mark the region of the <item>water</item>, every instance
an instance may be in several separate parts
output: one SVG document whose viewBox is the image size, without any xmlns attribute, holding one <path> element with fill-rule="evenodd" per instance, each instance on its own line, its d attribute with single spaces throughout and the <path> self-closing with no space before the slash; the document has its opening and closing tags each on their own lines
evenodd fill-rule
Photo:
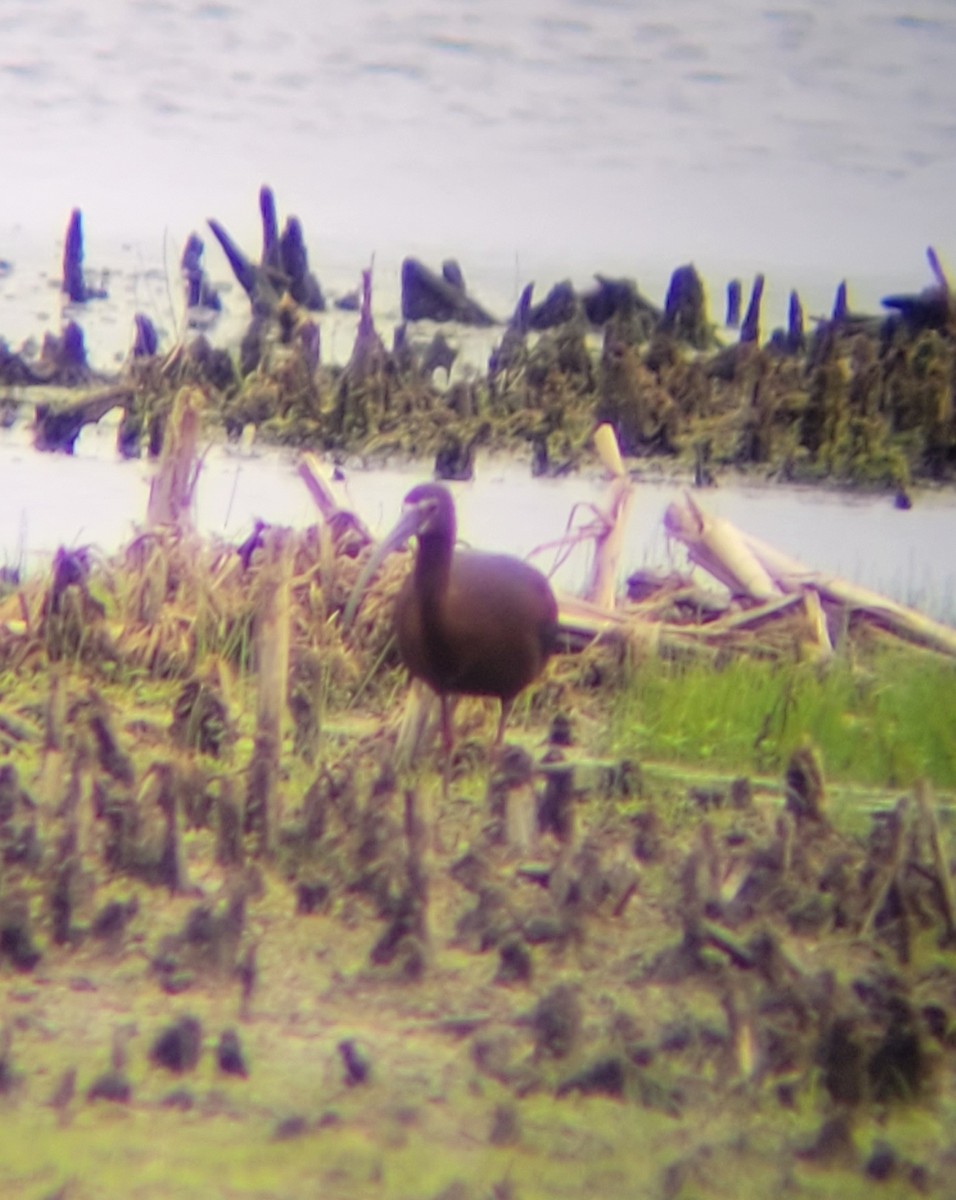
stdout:
<svg viewBox="0 0 956 1200">
<path fill-rule="evenodd" d="M 910 512 L 896 511 L 889 496 L 859 496 L 849 499 L 834 492 L 786 487 L 728 486 L 695 494 L 702 507 L 815 569 L 840 575 L 956 625 L 956 554 L 952 551 L 953 504 L 950 496 L 925 491 Z M 44 568 L 57 545 L 94 545 L 106 554 L 126 544 L 145 515 L 152 466 L 117 459 L 108 422 L 81 434 L 74 458 L 33 453 L 24 430 L 0 432 L 0 475 L 11 501 L 0 507 L 0 563 L 31 571 Z M 563 537 L 573 514 L 576 527 L 588 523 L 606 495 L 607 484 L 597 471 L 556 479 L 534 480 L 524 464 L 487 457 L 479 461 L 476 482 L 452 485 L 458 511 L 460 537 L 472 546 L 526 556 Z M 316 520 L 316 511 L 295 470 L 295 454 L 276 450 L 247 452 L 215 445 L 206 454 L 197 492 L 196 517 L 199 530 L 236 544 L 248 536 L 256 520 L 302 528 Z M 679 483 L 651 481 L 636 486 L 621 567 L 621 581 L 638 567 L 686 569 L 685 553 L 665 539 L 662 518 L 667 505 L 684 494 Z M 339 503 L 361 515 L 375 536 L 382 536 L 396 521 L 405 492 L 430 474 L 429 463 L 365 471 L 356 463 L 334 487 Z M 554 579 L 557 585 L 573 594 L 585 583 L 591 559 L 589 543 L 582 543 Z M 549 571 L 555 554 L 536 553 L 535 564 Z"/>
<path fill-rule="evenodd" d="M 405 253 L 459 257 L 474 291 L 496 311 L 507 313 L 521 284 L 534 278 L 542 288 L 568 275 L 583 283 L 593 270 L 632 275 L 658 300 L 673 266 L 692 259 L 710 284 L 716 312 L 729 276 L 769 272 L 768 307 L 781 313 L 787 290 L 797 284 L 811 312 L 828 310 L 836 282 L 846 274 L 859 307 L 875 307 L 883 290 L 917 290 L 929 280 L 923 253 L 927 244 L 954 258 L 951 199 L 956 181 L 956 12 L 948 0 L 926 0 L 913 11 L 891 0 L 801 0 L 785 6 L 744 0 L 459 0 L 354 0 L 334 6 L 279 0 L 97 0 L 6 0 L 0 9 L 0 254 L 17 268 L 0 286 L 0 335 L 13 340 L 60 320 L 56 281 L 65 222 L 74 204 L 85 210 L 88 265 L 110 269 L 115 311 L 96 336 L 113 356 L 126 347 L 131 307 L 144 307 L 173 335 L 167 284 L 187 235 L 214 214 L 253 251 L 258 246 L 257 188 L 265 180 L 275 187 L 281 211 L 302 217 L 318 274 L 332 290 L 350 287 L 374 254 L 384 311 L 395 310 L 397 264 Z M 230 278 L 219 248 L 209 247 L 209 266 L 217 280 Z M 244 296 L 230 299 L 244 315 Z"/>
<path fill-rule="evenodd" d="M 332 294 L 350 289 L 374 255 L 377 315 L 385 333 L 398 314 L 398 264 L 410 252 L 432 263 L 456 255 L 477 298 L 504 315 L 529 279 L 543 289 L 565 277 L 584 285 L 593 271 L 634 276 L 651 299 L 661 300 L 671 268 L 692 259 L 706 280 L 718 316 L 727 278 L 768 272 L 767 308 L 779 317 L 789 288 L 797 285 L 810 312 L 828 311 L 837 280 L 848 277 L 854 306 L 874 310 L 885 291 L 918 290 L 929 281 L 925 246 L 956 263 L 951 199 L 956 191 L 956 11 L 948 0 L 924 0 L 917 9 L 886 0 L 795 0 L 785 6 L 748 0 L 354 0 L 334 5 L 217 0 L 5 0 L 0 7 L 0 256 L 14 265 L 0 280 L 0 336 L 14 343 L 60 325 L 65 315 L 58 289 L 63 232 L 72 206 L 84 209 L 88 268 L 108 270 L 111 298 L 79 313 L 94 362 L 114 366 L 127 351 L 133 311 L 149 312 L 169 344 L 181 322 L 177 263 L 190 230 L 203 233 L 212 278 L 228 288 L 220 339 L 242 327 L 249 309 L 203 222 L 214 215 L 255 255 L 260 242 L 256 194 L 264 180 L 274 185 L 281 214 L 296 213 L 303 221 L 315 270 Z M 830 498 L 719 491 L 712 502 L 742 526 L 819 567 L 835 569 L 939 612 L 950 603 L 955 573 L 951 509 L 931 496 L 903 515 L 880 499 L 839 506 Z M 93 432 L 75 461 L 34 458 L 18 444 L 3 443 L 0 553 L 9 561 L 78 540 L 113 546 L 143 514 L 147 475 L 139 464 L 114 464 Z M 206 528 L 240 536 L 252 515 L 303 524 L 312 514 L 284 459 L 237 460 L 213 454 L 203 484 Z M 464 532 L 480 545 L 515 538 L 520 553 L 561 532 L 570 503 L 600 494 L 594 481 L 534 482 L 513 471 L 500 506 L 460 488 Z M 636 505 L 632 566 L 665 557 L 658 520 L 668 495 L 649 489 Z M 366 518 L 389 524 L 406 479 L 387 477 L 365 496 L 360 476 L 351 483 Z M 352 343 L 349 319 L 331 316 L 323 325 L 323 353 L 341 359 Z"/>
</svg>

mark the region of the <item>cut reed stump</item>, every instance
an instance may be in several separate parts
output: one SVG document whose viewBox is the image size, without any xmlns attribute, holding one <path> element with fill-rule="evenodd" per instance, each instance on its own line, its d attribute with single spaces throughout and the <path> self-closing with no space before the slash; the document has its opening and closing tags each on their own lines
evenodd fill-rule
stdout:
<svg viewBox="0 0 956 1200">
<path fill-rule="evenodd" d="M 89 300 L 107 298 L 107 289 L 91 287 L 86 283 L 83 267 L 83 259 L 84 253 L 81 210 L 75 207 L 72 211 L 67 229 L 64 247 L 62 289 L 72 303 L 84 303 Z"/>
<path fill-rule="evenodd" d="M 762 299 L 765 283 L 765 278 L 763 274 L 757 274 L 755 277 L 747 310 L 740 329 L 739 341 L 743 344 L 752 343 L 757 344 L 760 340 L 760 324 Z"/>
<path fill-rule="evenodd" d="M 283 723 L 287 702 L 290 645 L 291 593 L 294 539 L 291 530 L 272 527 L 264 531 L 257 588 L 256 647 L 258 670 L 256 730 L 252 760 L 250 764 L 243 830 L 254 837 L 258 855 L 269 855 L 273 851 L 280 817 L 278 783 Z"/>
<path fill-rule="evenodd" d="M 151 484 L 146 520 L 148 526 L 171 525 L 181 528 L 190 526 L 195 490 L 201 466 L 198 445 L 204 398 L 199 388 L 183 387 L 177 395 L 165 430 L 157 473 Z"/>
<path fill-rule="evenodd" d="M 40 801 L 48 806 L 51 811 L 63 800 L 64 789 L 65 755 L 67 744 L 67 698 L 66 671 L 63 662 L 51 661 L 48 668 L 49 688 L 44 709 L 44 729 L 41 765 L 35 789 Z"/>
<path fill-rule="evenodd" d="M 222 303 L 219 294 L 208 278 L 203 265 L 204 244 L 197 234 L 191 233 L 188 239 L 181 260 L 181 269 L 186 289 L 186 309 L 205 309 L 215 312 L 221 311 Z"/>
</svg>

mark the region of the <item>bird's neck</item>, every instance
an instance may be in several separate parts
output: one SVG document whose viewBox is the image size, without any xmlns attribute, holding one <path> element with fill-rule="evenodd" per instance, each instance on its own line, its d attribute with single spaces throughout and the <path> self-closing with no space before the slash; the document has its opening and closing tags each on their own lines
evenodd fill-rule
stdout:
<svg viewBox="0 0 956 1200">
<path fill-rule="evenodd" d="M 433 620 L 437 617 L 442 599 L 447 590 L 453 552 L 453 548 L 444 537 L 428 535 L 419 538 L 419 546 L 415 566 L 416 587 L 425 615 Z"/>
</svg>

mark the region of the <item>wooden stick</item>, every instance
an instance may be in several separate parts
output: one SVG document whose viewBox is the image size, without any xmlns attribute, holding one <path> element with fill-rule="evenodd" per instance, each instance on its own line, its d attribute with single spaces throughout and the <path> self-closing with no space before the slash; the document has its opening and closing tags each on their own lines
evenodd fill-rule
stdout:
<svg viewBox="0 0 956 1200">
<path fill-rule="evenodd" d="M 317 507 L 322 518 L 328 525 L 343 509 L 336 499 L 328 481 L 328 472 L 318 457 L 306 451 L 300 458 L 297 471 Z M 356 529 L 371 542 L 373 538 L 364 522 L 353 512 L 351 516 Z"/>
<path fill-rule="evenodd" d="M 797 560 L 785 555 L 758 539 L 744 533 L 743 540 L 784 592 L 802 591 L 810 587 L 816 590 L 822 603 L 848 608 L 884 622 L 900 635 L 924 644 L 949 655 L 956 655 L 956 631 L 876 592 L 824 572 L 816 571 Z"/>
<path fill-rule="evenodd" d="M 201 416 L 204 400 L 201 390 L 195 387 L 182 387 L 177 395 L 165 431 L 158 469 L 150 488 L 146 520 L 148 526 L 169 524 L 182 528 L 191 526 L 191 511 L 201 466 L 198 444 Z"/>
<path fill-rule="evenodd" d="M 908 803 L 904 797 L 896 806 L 892 831 L 891 857 L 875 895 L 862 924 L 861 933 L 865 935 L 870 933 L 892 887 L 897 880 L 903 863 L 906 848 L 909 843 L 912 824 L 912 814 Z"/>
<path fill-rule="evenodd" d="M 950 655 L 956 655 L 956 631 L 873 591 L 826 573 L 815 570 L 758 539 L 736 529 L 729 521 L 708 515 L 690 495 L 685 494 L 685 505 L 671 504 L 664 515 L 667 532 L 685 545 L 690 559 L 738 594 L 766 602 L 781 594 L 805 594 L 812 589 L 822 604 L 847 608 L 888 625 L 900 635 Z M 810 601 L 808 611 L 820 645 L 828 652 L 829 634 L 824 641 L 822 616 Z"/>
<path fill-rule="evenodd" d="M 293 538 L 290 530 L 272 527 L 265 531 L 256 629 L 258 668 L 257 723 L 245 810 L 245 831 L 257 836 L 259 854 L 272 854 L 279 822 L 277 788 L 279 772 L 283 719 L 286 710 L 290 646 L 291 586 L 293 559 Z"/>
<path fill-rule="evenodd" d="M 668 506 L 664 520 L 667 533 L 685 545 L 691 561 L 705 569 L 737 595 L 743 595 L 759 601 L 765 601 L 780 594 L 780 590 L 765 567 L 736 528 L 729 522 L 706 513 L 688 492 L 682 504 L 675 502 Z"/>
<path fill-rule="evenodd" d="M 956 932 L 956 895 L 937 817 L 932 787 L 928 780 L 922 779 L 915 784 L 915 800 L 928 834 L 932 849 L 936 875 L 940 888 L 946 927 L 947 940 L 951 940 Z"/>
<path fill-rule="evenodd" d="M 595 538 L 595 551 L 590 578 L 584 589 L 586 599 L 610 611 L 615 605 L 616 585 L 619 565 L 623 550 L 627 522 L 634 494 L 634 488 L 625 470 L 616 435 L 612 427 L 605 423 L 600 426 L 594 436 L 595 449 L 613 476 L 604 513 L 605 523 L 603 529 Z"/>
</svg>

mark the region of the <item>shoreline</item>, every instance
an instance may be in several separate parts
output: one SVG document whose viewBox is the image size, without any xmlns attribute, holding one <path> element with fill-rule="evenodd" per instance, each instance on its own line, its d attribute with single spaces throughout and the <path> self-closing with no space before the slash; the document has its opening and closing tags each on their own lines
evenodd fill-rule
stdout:
<svg viewBox="0 0 956 1200">
<path fill-rule="evenodd" d="M 783 485 L 744 475 L 713 489 L 694 489 L 687 478 L 654 468 L 631 477 L 636 501 L 627 532 L 619 579 L 646 568 L 665 569 L 671 559 L 662 519 L 666 506 L 689 492 L 706 511 L 725 518 L 818 571 L 848 578 L 949 624 L 956 620 L 949 597 L 956 586 L 956 560 L 941 551 L 954 506 L 949 488 L 915 490 L 913 511 L 900 513 L 886 494 L 804 484 Z M 112 430 L 98 429 L 85 434 L 74 459 L 37 454 L 24 443 L 0 434 L 0 462 L 17 499 L 0 520 L 0 544 L 6 565 L 29 575 L 48 569 L 57 546 L 89 545 L 114 556 L 143 526 L 154 467 L 145 460 L 125 461 L 115 456 Z M 476 463 L 475 480 L 451 484 L 459 502 L 462 538 L 476 547 L 524 556 L 561 536 L 576 505 L 580 522 L 591 504 L 602 508 L 609 487 L 605 473 L 589 462 L 563 478 L 533 479 L 526 463 L 511 456 L 483 453 Z M 288 448 L 231 446 L 219 440 L 205 443 L 193 519 L 204 538 L 236 546 L 246 540 L 257 521 L 304 530 L 319 517 L 296 473 L 298 451 Z M 343 482 L 331 484 L 340 504 L 357 514 L 374 533 L 385 534 L 410 486 L 432 475 L 432 464 L 419 458 L 372 465 L 347 456 L 339 463 Z M 559 585 L 573 593 L 584 580 L 589 552 L 579 551 L 562 570 Z M 329 477 L 336 470 L 332 459 L 325 458 Z M 547 555 L 534 560 L 546 566 Z"/>
</svg>

